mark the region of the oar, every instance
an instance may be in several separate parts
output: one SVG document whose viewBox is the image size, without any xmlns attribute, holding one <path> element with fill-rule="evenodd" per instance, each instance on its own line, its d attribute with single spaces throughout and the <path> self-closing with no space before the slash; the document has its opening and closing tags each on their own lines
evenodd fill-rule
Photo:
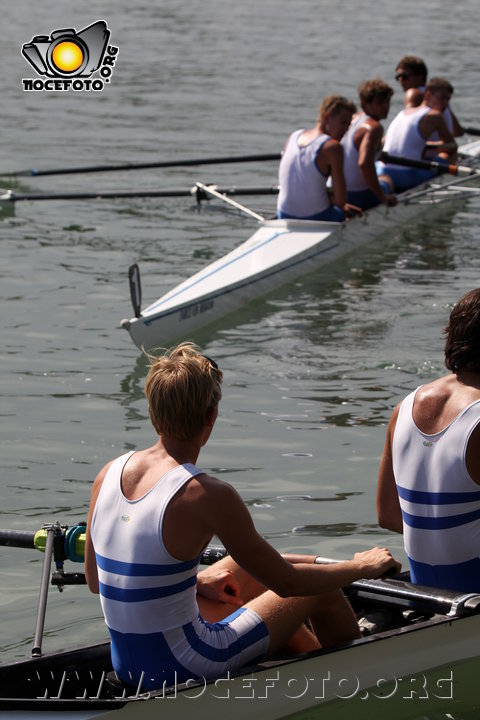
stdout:
<svg viewBox="0 0 480 720">
<path fill-rule="evenodd" d="M 261 222 L 262 222 L 266 219 L 257 213 L 231 199 L 228 195 L 225 194 L 220 190 L 213 186 L 208 186 L 197 181 L 196 185 L 199 190 L 204 192 L 206 195 L 210 195 L 225 202 L 236 209 L 239 210 Z"/>
<path fill-rule="evenodd" d="M 50 175 L 124 171 L 155 168 L 183 167 L 216 164 L 245 163 L 251 162 L 276 161 L 280 160 L 282 154 L 278 153 L 244 155 L 240 156 L 225 156 L 206 158 L 182 159 L 162 161 L 157 161 L 141 163 L 130 163 L 106 165 L 99 165 L 80 167 L 68 167 L 42 170 L 34 169 L 5 173 L 0 173 L 2 176 L 41 176 Z"/>
<path fill-rule="evenodd" d="M 85 523 L 80 523 L 69 527 L 56 525 L 55 542 L 55 557 L 60 561 L 67 559 L 82 563 L 84 559 L 85 535 Z M 33 549 L 45 552 L 47 537 L 51 525 L 47 525 L 37 531 L 23 531 L 6 529 L 0 530 L 0 546 L 6 546 Z"/>
<path fill-rule="evenodd" d="M 136 191 L 110 191 L 88 192 L 54 193 L 17 194 L 10 190 L 0 197 L 0 201 L 13 203 L 23 201 L 48 201 L 105 199 L 134 198 L 150 197 L 155 198 L 184 197 L 193 196 L 199 201 L 207 199 L 211 193 L 207 194 L 203 189 L 196 184 L 193 188 L 187 189 L 154 190 Z M 218 194 L 229 195 L 273 195 L 278 194 L 278 186 L 262 187 L 241 187 L 219 188 L 213 184 L 214 189 Z"/>
<path fill-rule="evenodd" d="M 354 581 L 344 589 L 347 595 L 369 600 L 373 597 L 385 604 L 396 607 L 448 614 L 453 617 L 471 612 L 480 612 L 480 593 L 460 593 L 411 584 L 400 577 L 375 580 L 362 580 Z M 0 545 L 35 548 L 51 554 L 51 545 L 52 527 L 55 531 L 55 541 L 64 531 L 66 558 L 83 561 L 85 542 L 85 523 L 70 527 L 47 526 L 36 532 L 30 531 L 0 530 Z M 209 545 L 202 554 L 201 564 L 211 565 L 229 554 L 223 546 Z M 53 573 L 52 584 L 66 585 L 64 573 Z M 318 564 L 332 564 L 340 561 L 318 556 L 315 561 Z M 76 573 L 71 584 L 85 584 L 84 574 Z M 70 545 L 73 550 L 73 557 L 68 556 Z"/>
<path fill-rule="evenodd" d="M 386 152 L 381 152 L 380 159 L 387 164 L 395 164 L 403 166 L 435 171 L 441 173 L 446 173 L 454 175 L 469 175 L 480 174 L 480 171 L 471 168 L 467 166 L 443 163 L 442 162 L 421 160 L 400 156 L 392 155 Z"/>
<path fill-rule="evenodd" d="M 47 525 L 37 531 L 24 531 L 5 529 L 0 531 L 0 546 L 5 546 L 40 550 L 42 552 L 46 551 L 49 534 L 52 527 L 56 530 L 55 537 L 56 544 L 54 549 L 57 560 L 67 559 L 76 562 L 84 562 L 86 536 L 85 531 L 85 522 L 70 527 L 55 525 Z M 203 551 L 201 563 L 206 564 L 212 564 L 228 554 L 225 548 L 211 545 Z"/>
<path fill-rule="evenodd" d="M 470 135 L 476 136 L 480 136 L 480 128 L 469 127 L 465 127 L 464 130 L 464 132 Z"/>
</svg>

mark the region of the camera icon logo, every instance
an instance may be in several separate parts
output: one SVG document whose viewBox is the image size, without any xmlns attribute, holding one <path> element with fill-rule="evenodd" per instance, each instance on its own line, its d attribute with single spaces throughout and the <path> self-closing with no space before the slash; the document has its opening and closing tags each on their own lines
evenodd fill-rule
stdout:
<svg viewBox="0 0 480 720">
<path fill-rule="evenodd" d="M 74 28 L 59 29 L 52 31 L 50 35 L 38 35 L 33 37 L 31 41 L 22 46 L 22 54 L 33 67 L 38 74 L 52 78 L 83 78 L 90 77 L 101 65 L 106 51 L 110 33 L 104 21 L 98 21 L 78 32 Z"/>
</svg>

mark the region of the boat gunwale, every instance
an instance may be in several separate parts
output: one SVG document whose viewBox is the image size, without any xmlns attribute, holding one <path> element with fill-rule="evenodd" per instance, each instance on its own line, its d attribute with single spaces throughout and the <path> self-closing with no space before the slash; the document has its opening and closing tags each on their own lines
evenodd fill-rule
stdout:
<svg viewBox="0 0 480 720">
<path fill-rule="evenodd" d="M 321 649 L 289 658 L 273 659 L 243 667 L 228 675 L 231 680 L 271 671 L 278 668 L 289 667 L 305 662 L 314 664 L 316 659 L 375 644 L 445 625 L 451 626 L 464 620 L 480 620 L 480 612 L 478 608 L 465 614 L 451 617 L 447 615 L 435 613 L 429 618 L 408 623 L 403 626 L 378 632 L 329 648 Z M 140 691 L 126 696 L 64 698 L 60 697 L 39 697 L 31 698 L 11 696 L 0 697 L 0 714 L 8 710 L 32 710 L 40 712 L 65 710 L 112 710 L 121 708 L 128 704 L 166 698 L 205 685 L 201 682 L 190 681 L 173 687 L 150 691 Z M 71 665 L 75 660 L 77 655 L 86 655 L 93 650 L 99 660 L 104 653 L 110 658 L 110 643 L 107 641 L 49 653 L 38 658 L 29 658 L 9 663 L 0 664 L 0 680 L 3 671 L 26 670 L 50 672 L 72 669 Z M 425 670 L 432 670 L 443 665 L 443 661 L 431 665 Z M 206 682 L 205 687 L 214 685 L 218 679 L 213 679 Z M 478 655 L 465 656 L 462 660 L 470 660 Z M 53 667 L 48 667 L 49 659 L 53 661 Z M 67 666 L 61 664 L 62 660 L 67 662 Z"/>
</svg>

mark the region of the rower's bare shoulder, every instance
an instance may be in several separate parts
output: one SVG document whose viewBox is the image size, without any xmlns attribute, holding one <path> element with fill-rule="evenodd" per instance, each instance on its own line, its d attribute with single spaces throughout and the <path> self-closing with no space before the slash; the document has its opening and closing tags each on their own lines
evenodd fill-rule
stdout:
<svg viewBox="0 0 480 720">
<path fill-rule="evenodd" d="M 183 499 L 190 507 L 194 507 L 196 513 L 207 517 L 212 513 L 215 515 L 222 514 L 224 515 L 233 508 L 238 508 L 243 502 L 240 495 L 229 483 L 204 473 L 191 479 L 185 488 Z"/>
<path fill-rule="evenodd" d="M 238 495 L 237 491 L 228 483 L 206 473 L 201 473 L 190 480 L 189 487 L 191 491 L 203 497 L 207 500 L 213 498 L 227 499 L 232 497 Z"/>
</svg>

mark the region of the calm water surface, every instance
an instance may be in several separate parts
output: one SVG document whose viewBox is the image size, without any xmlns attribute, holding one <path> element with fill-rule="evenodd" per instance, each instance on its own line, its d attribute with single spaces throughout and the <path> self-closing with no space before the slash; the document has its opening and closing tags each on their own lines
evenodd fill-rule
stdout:
<svg viewBox="0 0 480 720">
<path fill-rule="evenodd" d="M 295 127 L 313 124 L 321 98 L 336 91 L 356 99 L 356 85 L 367 77 L 381 76 L 394 85 L 395 62 L 408 51 L 423 55 L 433 75 L 445 75 L 455 84 L 454 109 L 466 125 L 478 125 L 477 1 L 463 0 L 455 14 L 441 0 L 397 3 L 264 0 L 147 3 L 122 0 L 79 4 L 19 0 L 3 9 L 4 38 L 0 47 L 3 72 L 1 175 L 20 169 L 280 151 L 287 134 Z M 386 424 L 393 407 L 408 390 L 443 373 L 441 329 L 456 298 L 479 283 L 480 197 L 475 196 L 443 213 L 397 229 L 356 255 L 315 276 L 307 277 L 194 338 L 224 369 L 224 398 L 214 435 L 201 457 L 201 466 L 233 483 L 249 504 L 258 527 L 278 549 L 308 551 L 342 559 L 374 544 L 387 544 L 404 559 L 401 539 L 377 528 L 374 503 L 376 477 Z M 254 222 L 213 202 L 199 212 L 190 200 L 133 200 L 19 203 L 13 216 L 0 216 L 0 259 L 2 314 L 2 361 L 0 373 L 2 497 L 0 523 L 3 528 L 36 529 L 49 520 L 69 524 L 86 518 L 91 481 L 100 467 L 117 454 L 154 441 L 142 393 L 146 364 L 118 322 L 131 314 L 126 272 L 132 261 L 141 264 L 145 304 L 254 232 Z M 101 94 L 23 93 L 20 79 L 32 76 L 19 48 L 33 36 L 63 27 L 82 27 L 105 18 L 120 53 L 111 83 Z M 190 187 L 196 181 L 268 186 L 276 181 L 276 163 L 23 179 L 16 191 L 91 191 Z M 2 574 L 0 652 L 2 660 L 30 654 L 42 559 L 26 550 L 0 548 Z M 83 588 L 67 588 L 63 595 L 51 590 L 44 645 L 46 651 L 105 635 L 97 601 Z M 273 213 L 274 199 L 252 199 L 252 210 Z M 393 99 L 391 117 L 401 108 L 399 91 Z M 463 706 L 469 712 L 475 699 L 469 698 Z"/>
</svg>

